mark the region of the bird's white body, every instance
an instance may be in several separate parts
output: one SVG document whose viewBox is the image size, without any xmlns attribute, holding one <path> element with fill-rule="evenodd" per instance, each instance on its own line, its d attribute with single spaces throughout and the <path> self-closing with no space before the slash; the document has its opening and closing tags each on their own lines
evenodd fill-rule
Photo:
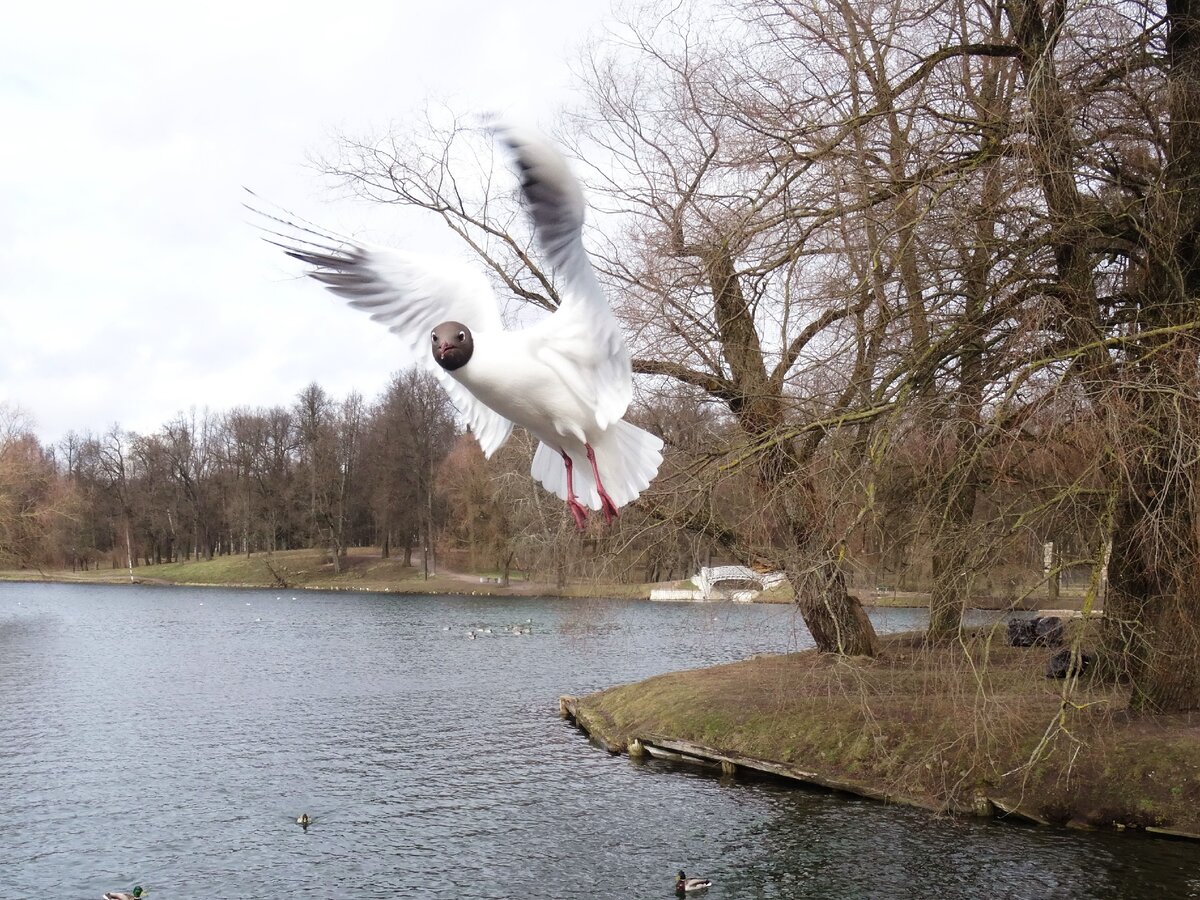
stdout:
<svg viewBox="0 0 1200 900">
<path fill-rule="evenodd" d="M 590 444 L 602 482 L 612 502 L 619 508 L 634 500 L 651 482 L 661 463 L 662 440 L 620 419 L 601 428 L 594 409 L 565 382 L 555 367 L 542 361 L 543 334 L 536 328 L 521 331 L 475 334 L 475 349 L 468 364 L 447 374 L 487 406 L 511 422 L 524 427 L 541 442 L 531 466 L 531 475 L 544 487 L 564 500 L 568 498 L 567 476 L 561 454 L 566 453 L 573 462 L 573 492 L 584 505 L 594 510 L 602 509 L 602 501 L 586 450 Z"/>
<path fill-rule="evenodd" d="M 417 357 L 432 365 L 429 338 L 433 328 L 434 350 L 439 348 L 439 329 L 449 325 L 445 346 L 457 339 L 466 361 L 450 365 L 444 349 L 433 370 L 489 457 L 505 442 L 514 423 L 524 427 L 540 440 L 530 475 L 567 502 L 582 528 L 582 505 L 611 515 L 638 496 L 656 475 L 662 460 L 662 440 L 622 420 L 632 397 L 632 371 L 625 344 L 581 242 L 584 207 L 583 194 L 560 155 L 540 137 L 509 128 L 496 130 L 514 154 L 537 237 L 560 283 L 560 304 L 552 315 L 523 330 L 505 330 L 490 284 L 480 273 L 341 238 L 274 216 L 267 216 L 290 230 L 281 246 L 290 255 L 317 267 L 310 274 L 401 337 Z"/>
<path fill-rule="evenodd" d="M 477 399 L 508 420 L 526 428 L 540 440 L 551 444 L 571 438 L 583 450 L 583 444 L 599 439 L 605 432 L 596 421 L 594 413 L 568 388 L 555 371 L 539 359 L 537 334 L 527 330 L 495 333 L 474 332 L 474 352 L 469 363 L 448 374 L 469 390 Z"/>
</svg>

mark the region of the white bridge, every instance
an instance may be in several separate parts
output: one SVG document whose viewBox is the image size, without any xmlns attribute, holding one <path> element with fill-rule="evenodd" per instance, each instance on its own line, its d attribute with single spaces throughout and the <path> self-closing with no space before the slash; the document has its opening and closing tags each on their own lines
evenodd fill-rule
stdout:
<svg viewBox="0 0 1200 900">
<path fill-rule="evenodd" d="M 786 576 L 781 572 L 759 573 L 745 566 L 731 565 L 727 566 L 702 567 L 692 580 L 698 586 L 698 590 L 652 590 L 650 600 L 701 601 L 729 600 L 744 602 L 752 601 L 763 591 L 771 588 L 786 580 Z"/>
</svg>

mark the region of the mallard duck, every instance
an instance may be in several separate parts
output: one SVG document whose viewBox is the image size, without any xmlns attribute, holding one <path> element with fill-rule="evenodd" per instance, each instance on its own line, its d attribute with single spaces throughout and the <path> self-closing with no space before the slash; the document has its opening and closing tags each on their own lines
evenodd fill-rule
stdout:
<svg viewBox="0 0 1200 900">
<path fill-rule="evenodd" d="M 675 889 L 677 893 L 683 893 L 707 890 L 712 884 L 711 880 L 699 878 L 689 878 L 683 870 L 679 870 L 676 880 Z"/>
<path fill-rule="evenodd" d="M 102 900 L 139 900 L 145 892 L 142 887 L 139 885 L 133 887 L 131 891 L 127 892 L 123 891 L 117 892 L 107 892 L 102 895 Z"/>
<path fill-rule="evenodd" d="M 313 820 L 305 811 L 296 819 L 296 823 L 304 829 L 306 829 L 312 824 Z"/>
</svg>

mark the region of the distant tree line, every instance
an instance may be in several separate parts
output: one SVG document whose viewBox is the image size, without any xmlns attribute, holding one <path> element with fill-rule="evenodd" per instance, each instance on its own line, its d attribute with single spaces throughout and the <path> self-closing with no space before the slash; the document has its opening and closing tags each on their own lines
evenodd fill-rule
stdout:
<svg viewBox="0 0 1200 900">
<path fill-rule="evenodd" d="M 338 401 L 316 384 L 306 387 L 289 407 L 180 414 L 152 433 L 139 435 L 114 426 L 101 435 L 70 433 L 54 447 L 42 447 L 16 409 L 0 412 L 6 432 L 0 444 L 1 557 L 8 565 L 50 564 L 82 569 L 115 564 L 127 566 L 307 547 L 326 547 L 336 568 L 350 545 L 371 544 L 410 553 L 413 546 L 424 546 L 445 520 L 445 506 L 434 494 L 432 477 L 459 435 L 453 409 L 432 377 L 407 371 L 397 376 L 372 406 L 355 393 Z"/>
</svg>

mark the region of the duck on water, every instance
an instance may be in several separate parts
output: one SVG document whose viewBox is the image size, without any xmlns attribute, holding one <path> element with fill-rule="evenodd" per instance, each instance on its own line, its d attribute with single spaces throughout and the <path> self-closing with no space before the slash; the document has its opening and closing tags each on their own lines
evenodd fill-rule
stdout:
<svg viewBox="0 0 1200 900">
<path fill-rule="evenodd" d="M 675 889 L 677 894 L 705 891 L 711 886 L 712 880 L 695 877 L 687 877 L 685 871 L 679 870 L 676 878 Z"/>
</svg>

